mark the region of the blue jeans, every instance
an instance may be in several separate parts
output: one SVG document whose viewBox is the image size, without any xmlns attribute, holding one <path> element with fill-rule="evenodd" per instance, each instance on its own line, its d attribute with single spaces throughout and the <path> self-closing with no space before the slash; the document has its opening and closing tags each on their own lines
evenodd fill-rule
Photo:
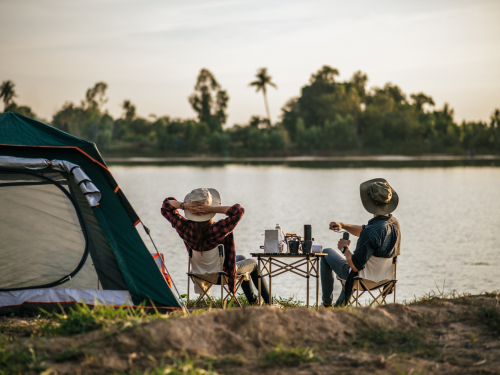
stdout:
<svg viewBox="0 0 500 375">
<path fill-rule="evenodd" d="M 322 300 L 324 304 L 331 305 L 333 301 L 333 292 L 335 276 L 334 273 L 338 275 L 341 279 L 346 280 L 349 274 L 350 267 L 343 254 L 338 249 L 326 248 L 321 252 L 328 255 L 321 258 L 320 265 L 320 273 L 322 288 Z M 344 290 L 342 290 L 336 303 L 339 304 L 344 298 Z"/>
<path fill-rule="evenodd" d="M 237 273 L 239 274 L 248 272 L 250 273 L 250 277 L 258 292 L 258 282 L 259 274 L 257 262 L 253 259 L 247 259 L 242 255 L 236 255 Z M 253 289 L 251 281 L 242 281 L 241 287 L 247 299 L 250 304 L 255 304 L 258 302 L 258 298 Z M 269 303 L 269 297 L 270 299 L 267 283 L 263 277 L 261 280 L 261 295 L 265 303 Z"/>
</svg>

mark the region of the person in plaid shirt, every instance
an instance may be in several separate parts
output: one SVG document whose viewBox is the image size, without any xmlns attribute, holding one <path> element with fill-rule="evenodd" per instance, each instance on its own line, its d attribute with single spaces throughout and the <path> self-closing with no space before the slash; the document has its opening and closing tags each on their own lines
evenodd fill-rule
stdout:
<svg viewBox="0 0 500 375">
<path fill-rule="evenodd" d="M 242 273 L 249 272 L 253 282 L 257 288 L 258 278 L 258 268 L 255 259 L 247 259 L 243 256 L 236 256 L 234 237 L 232 233 L 244 214 L 244 208 L 238 204 L 231 206 L 220 206 L 220 194 L 214 189 L 201 188 L 193 190 L 181 203 L 171 196 L 162 201 L 161 213 L 171 224 L 183 241 L 187 250 L 202 251 L 212 250 L 220 244 L 224 244 L 225 254 L 223 269 L 228 275 L 228 284 L 234 294 L 237 272 Z M 258 300 L 249 281 L 242 282 L 242 288 L 250 304 L 255 304 Z M 262 278 L 261 283 L 261 291 L 264 301 L 269 302 L 269 295 L 266 282 Z M 216 213 L 224 214 L 228 216 L 217 222 L 212 221 Z M 179 214 L 178 209 L 184 209 L 186 218 Z"/>
</svg>

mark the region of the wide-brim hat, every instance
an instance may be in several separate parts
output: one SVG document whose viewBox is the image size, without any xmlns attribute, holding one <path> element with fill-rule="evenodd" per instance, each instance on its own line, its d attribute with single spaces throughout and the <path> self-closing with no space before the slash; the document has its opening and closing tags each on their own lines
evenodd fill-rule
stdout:
<svg viewBox="0 0 500 375">
<path fill-rule="evenodd" d="M 215 189 L 211 188 L 199 188 L 191 191 L 184 199 L 184 203 L 200 203 L 212 206 L 221 206 L 221 200 L 219 192 Z M 202 216 L 198 216 L 193 214 L 187 210 L 185 210 L 185 217 L 189 220 L 199 222 L 207 221 L 211 219 L 215 216 L 215 213 L 208 213 Z"/>
<path fill-rule="evenodd" d="M 369 212 L 376 215 L 385 215 L 391 213 L 397 208 L 399 201 L 398 195 L 385 179 L 381 178 L 377 178 L 364 182 L 360 186 L 360 194 L 362 203 L 365 209 Z"/>
</svg>

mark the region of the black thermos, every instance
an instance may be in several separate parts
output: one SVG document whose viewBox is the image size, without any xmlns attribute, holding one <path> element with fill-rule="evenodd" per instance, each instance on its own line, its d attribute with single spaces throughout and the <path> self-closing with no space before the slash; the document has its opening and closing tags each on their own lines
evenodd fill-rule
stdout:
<svg viewBox="0 0 500 375">
<path fill-rule="evenodd" d="M 349 234 L 348 232 L 344 232 L 343 235 L 343 239 L 345 240 L 349 240 Z M 343 253 L 347 248 L 345 245 L 342 249 Z"/>
<path fill-rule="evenodd" d="M 312 228 L 310 224 L 306 224 L 305 226 L 304 224 L 304 241 L 311 241 L 312 239 Z"/>
</svg>

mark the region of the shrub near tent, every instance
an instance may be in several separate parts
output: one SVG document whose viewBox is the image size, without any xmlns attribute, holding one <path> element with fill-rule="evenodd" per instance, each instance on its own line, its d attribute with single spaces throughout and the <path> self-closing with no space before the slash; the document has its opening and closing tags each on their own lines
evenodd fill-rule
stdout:
<svg viewBox="0 0 500 375">
<path fill-rule="evenodd" d="M 169 310 L 182 310 L 181 304 L 173 293 L 141 238 L 135 227 L 140 220 L 110 172 L 94 144 L 70 135 L 45 124 L 14 113 L 0 114 L 0 244 L 0 314 L 27 308 L 48 308 L 62 304 L 85 303 L 93 305 L 96 299 L 99 304 L 114 306 L 143 304 Z"/>
</svg>

